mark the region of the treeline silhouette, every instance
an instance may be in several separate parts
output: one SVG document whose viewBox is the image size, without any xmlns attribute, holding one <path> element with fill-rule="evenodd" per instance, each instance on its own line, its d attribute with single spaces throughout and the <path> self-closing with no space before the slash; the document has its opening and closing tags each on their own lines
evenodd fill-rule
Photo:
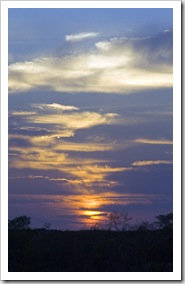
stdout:
<svg viewBox="0 0 185 284">
<path fill-rule="evenodd" d="M 157 221 L 150 224 L 146 221 L 139 224 L 130 224 L 132 217 L 126 212 L 113 212 L 108 215 L 107 222 L 95 224 L 90 230 L 68 231 L 52 230 L 49 223 L 45 223 L 42 229 L 30 229 L 31 218 L 26 216 L 21 216 L 9 221 L 9 232 L 8 236 L 9 244 L 8 250 L 9 258 L 8 257 L 9 272 L 169 272 L 173 271 L 173 214 L 162 215 L 156 216 Z"/>
</svg>

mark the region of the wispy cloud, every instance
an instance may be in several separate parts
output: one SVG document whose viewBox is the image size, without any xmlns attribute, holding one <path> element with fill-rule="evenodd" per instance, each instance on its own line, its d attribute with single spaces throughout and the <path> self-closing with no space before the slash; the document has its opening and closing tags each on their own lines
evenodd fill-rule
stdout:
<svg viewBox="0 0 185 284">
<path fill-rule="evenodd" d="M 92 32 L 88 32 L 90 33 L 83 33 L 73 34 L 67 35 L 65 36 L 65 40 L 69 42 L 75 42 L 80 41 L 86 39 L 93 38 L 99 35 L 97 34 L 99 33 Z"/>
<path fill-rule="evenodd" d="M 31 106 L 38 108 L 42 110 L 48 109 L 55 110 L 68 111 L 72 111 L 80 109 L 74 106 L 69 106 L 56 103 L 51 103 L 53 104 L 34 104 Z"/>
<path fill-rule="evenodd" d="M 89 128 L 100 125 L 107 125 L 116 123 L 117 115 L 116 113 L 102 113 L 78 111 L 74 111 L 57 114 L 55 112 L 55 108 L 51 107 L 53 113 L 45 114 L 39 114 L 30 116 L 25 113 L 23 119 L 30 127 L 35 129 L 40 128 L 40 125 L 47 125 L 47 127 L 51 132 L 50 127 L 51 125 L 52 133 L 48 132 L 48 135 L 36 135 L 18 134 L 9 133 L 9 167 L 18 169 L 49 170 L 63 173 L 62 179 L 57 179 L 58 182 L 64 182 L 64 177 L 67 185 L 75 187 L 77 191 L 85 191 L 90 188 L 99 186 L 100 188 L 107 187 L 112 187 L 118 185 L 117 181 L 107 179 L 110 175 L 132 170 L 132 167 L 121 167 L 109 166 L 109 160 L 98 158 L 93 158 L 93 159 L 81 156 L 79 152 L 87 153 L 111 151 L 130 147 L 127 140 L 126 144 L 111 140 L 108 139 L 99 141 L 72 142 L 63 140 L 63 137 L 72 137 L 77 130 Z M 41 112 L 45 111 L 45 105 L 41 105 Z M 72 155 L 71 152 L 78 152 L 78 158 L 76 155 Z"/>
<path fill-rule="evenodd" d="M 38 114 L 34 111 L 14 111 L 10 113 L 12 114 L 10 115 L 19 116 L 26 116 Z"/>
<path fill-rule="evenodd" d="M 107 125 L 116 124 L 119 119 L 119 115 L 116 113 L 104 113 L 89 111 L 83 111 L 78 108 L 74 106 L 70 106 L 53 103 L 54 104 L 33 104 L 32 107 L 34 108 L 38 108 L 38 112 L 30 111 L 14 111 L 9 113 L 9 118 L 10 116 L 13 121 L 16 125 L 16 117 L 19 116 L 19 125 L 21 120 L 24 126 L 19 129 L 30 131 L 44 130 L 46 134 L 39 137 L 38 134 L 36 137 L 32 136 L 32 140 L 33 139 L 37 140 L 37 142 L 42 141 L 42 142 L 57 138 L 74 136 L 75 132 L 80 129 L 85 129 L 93 127 L 100 125 Z M 25 136 L 20 138 L 28 139 L 29 138 Z M 40 126 L 44 124 L 44 128 Z M 15 128 L 18 130 L 18 127 Z"/>
<path fill-rule="evenodd" d="M 9 133 L 9 167 L 19 169 L 48 170 L 55 171 L 64 173 L 62 179 L 57 179 L 58 182 L 64 182 L 64 177 L 68 187 L 74 187 L 78 191 L 86 191 L 90 188 L 99 186 L 101 188 L 114 186 L 118 184 L 115 180 L 107 180 L 108 176 L 114 173 L 114 175 L 120 172 L 133 170 L 131 167 L 117 167 L 109 166 L 109 160 L 96 158 L 85 158 L 78 154 L 78 157 L 70 154 L 73 152 L 81 152 L 85 153 L 109 151 L 126 147 L 129 145 L 120 145 L 115 141 L 94 141 L 76 142 L 66 141 L 61 138 L 65 137 L 72 136 L 80 129 L 85 129 L 101 125 L 108 125 L 116 123 L 118 115 L 115 113 L 104 113 L 76 110 L 74 112 L 74 107 L 67 106 L 67 112 L 61 111 L 58 115 L 55 111 L 66 109 L 62 105 L 54 104 L 54 106 L 49 104 L 49 109 L 51 109 L 51 113 L 46 113 L 48 108 L 48 104 L 38 104 L 38 113 L 30 115 L 25 113 L 23 117 L 24 123 L 37 129 L 42 125 L 46 126 L 49 130 L 48 135 L 37 135 L 17 134 Z"/>
<path fill-rule="evenodd" d="M 99 152 L 111 151 L 129 147 L 128 143 L 119 143 L 115 140 L 103 140 L 94 141 L 87 139 L 83 142 L 66 141 L 64 138 L 73 136 L 80 129 L 85 129 L 101 125 L 110 125 L 116 123 L 118 115 L 115 113 L 101 113 L 97 112 L 83 111 L 73 106 L 65 106 L 58 104 L 38 104 L 32 106 L 38 108 L 38 113 L 30 115 L 25 112 L 20 119 L 23 121 L 24 129 L 27 132 L 9 133 L 9 168 L 40 170 L 44 171 L 49 170 L 63 173 L 63 177 L 56 182 L 65 182 L 67 187 L 75 187 L 77 191 L 82 191 L 96 186 L 105 187 L 111 187 L 119 184 L 114 180 L 106 180 L 109 175 L 131 170 L 131 168 L 109 166 L 109 160 L 101 158 L 96 158 Z M 43 129 L 40 125 L 44 125 L 46 134 L 42 135 L 39 133 L 32 134 L 32 130 Z M 94 158 L 83 157 L 80 153 L 91 153 L 96 152 Z M 14 118 L 14 114 L 11 114 L 14 121 Z M 78 155 L 74 154 L 76 151 Z"/>
<path fill-rule="evenodd" d="M 165 145 L 169 145 L 167 144 L 172 145 L 173 143 L 173 141 L 172 140 L 158 139 L 160 140 L 155 139 L 157 140 L 153 139 L 149 139 L 139 138 L 132 141 L 136 143 L 147 144 L 154 144 Z"/>
<path fill-rule="evenodd" d="M 170 164 L 174 163 L 172 161 L 164 160 L 149 160 L 147 161 L 136 161 L 132 163 L 132 166 L 148 166 L 157 165 L 166 164 Z"/>
<path fill-rule="evenodd" d="M 115 38 L 105 41 L 98 41 L 95 46 L 89 49 L 89 52 L 85 51 L 80 53 L 74 51 L 70 56 L 56 57 L 52 56 L 48 57 L 41 57 L 31 61 L 19 62 L 9 65 L 9 91 L 13 93 L 27 91 L 42 88 L 47 88 L 61 92 L 71 92 L 75 93 L 82 92 L 93 92 L 116 93 L 126 94 L 132 92 L 145 89 L 172 87 L 173 82 L 172 53 L 172 32 L 164 33 L 154 37 L 129 39 L 130 38 Z M 85 36 L 70 35 L 68 39 L 79 39 L 84 38 L 93 34 L 89 33 Z"/>
<path fill-rule="evenodd" d="M 66 141 L 60 141 L 62 142 L 55 147 L 57 150 L 64 151 L 81 152 L 93 152 L 106 151 L 110 151 L 114 149 L 118 149 L 119 147 L 118 143 L 114 142 L 100 143 L 93 143 L 89 142 L 83 143 L 78 143 Z"/>
<path fill-rule="evenodd" d="M 66 141 L 62 138 L 71 137 L 72 133 L 67 130 L 59 133 L 55 132 L 57 133 L 51 135 L 33 136 L 17 134 L 9 134 L 9 140 L 12 141 L 16 141 L 14 140 L 27 142 L 28 145 L 34 147 L 48 147 L 52 148 L 53 151 L 62 152 L 94 152 L 111 151 L 121 149 L 129 148 L 131 146 L 130 145 L 129 141 L 124 143 L 118 143 L 117 141 L 113 141 L 95 142 L 88 141 L 84 142 L 76 142 Z M 10 150 L 12 149 L 10 146 Z"/>
<path fill-rule="evenodd" d="M 27 120 L 33 123 L 44 124 L 52 125 L 52 124 L 56 125 L 57 124 L 69 129 L 73 129 L 73 130 L 89 128 L 95 126 L 103 124 L 114 124 L 118 115 L 115 113 L 110 113 L 102 114 L 95 112 L 74 112 L 67 114 L 63 114 L 63 113 L 59 115 L 55 114 L 34 116 L 30 117 L 27 117 Z"/>
<path fill-rule="evenodd" d="M 115 175 L 120 172 L 131 171 L 133 167 L 114 167 L 108 165 L 108 161 L 101 159 L 80 158 L 74 157 L 66 153 L 60 153 L 56 151 L 55 147 L 45 148 L 44 144 L 41 146 L 34 146 L 27 148 L 14 147 L 10 147 L 10 151 L 11 159 L 9 159 L 9 168 L 20 169 L 24 169 L 43 170 L 41 171 L 49 170 L 62 173 L 62 179 L 57 179 L 58 182 L 64 182 L 69 186 L 75 187 L 75 190 L 81 192 L 85 192 L 91 189 L 99 187 L 100 188 L 110 187 L 114 186 L 118 184 L 114 179 L 108 179 L 109 175 L 114 174 Z"/>
<path fill-rule="evenodd" d="M 79 184 L 89 186 L 90 184 L 91 188 L 94 184 L 97 185 L 97 183 L 99 187 L 103 186 L 104 188 L 106 182 L 110 187 L 112 182 L 114 183 L 111 185 L 115 186 L 114 181 L 108 181 L 107 178 L 111 173 L 117 173 L 126 171 L 130 171 L 133 169 L 130 167 L 111 167 L 107 165 L 98 165 L 94 164 L 92 165 L 87 165 L 79 166 L 76 168 L 71 168 L 70 171 L 73 175 L 80 178 L 80 180 Z"/>
</svg>

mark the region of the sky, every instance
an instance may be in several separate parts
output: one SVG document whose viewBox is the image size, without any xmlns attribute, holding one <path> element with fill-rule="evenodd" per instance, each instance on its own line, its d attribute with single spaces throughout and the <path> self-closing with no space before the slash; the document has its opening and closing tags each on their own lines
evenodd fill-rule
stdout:
<svg viewBox="0 0 185 284">
<path fill-rule="evenodd" d="M 122 212 L 126 210 L 135 222 L 153 221 L 156 215 L 173 212 L 173 49 L 173 9 L 153 9 L 135 8 L 129 9 L 81 9 L 28 9 L 10 8 L 8 15 L 8 27 L 9 93 L 8 97 L 9 119 L 9 219 L 24 215 L 31 216 L 32 227 L 42 227 L 44 223 L 50 223 L 52 228 L 73 230 L 89 228 L 97 222 L 103 222 L 109 213 L 115 211 Z"/>
</svg>

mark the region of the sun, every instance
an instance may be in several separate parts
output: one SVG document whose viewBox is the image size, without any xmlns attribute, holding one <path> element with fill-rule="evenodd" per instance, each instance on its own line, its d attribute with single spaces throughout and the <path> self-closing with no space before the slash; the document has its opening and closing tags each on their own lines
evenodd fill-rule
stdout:
<svg viewBox="0 0 185 284">
<path fill-rule="evenodd" d="M 95 211 L 87 210 L 88 211 L 84 211 L 84 215 L 90 217 L 92 219 L 99 220 L 100 218 L 100 214 L 103 213 L 99 211 Z"/>
</svg>

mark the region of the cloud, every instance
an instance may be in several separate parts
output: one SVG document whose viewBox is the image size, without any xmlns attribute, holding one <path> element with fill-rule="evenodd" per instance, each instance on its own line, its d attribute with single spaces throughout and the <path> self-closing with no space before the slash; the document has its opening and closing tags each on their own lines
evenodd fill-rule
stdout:
<svg viewBox="0 0 185 284">
<path fill-rule="evenodd" d="M 100 188 L 101 184 L 102 181 L 103 183 L 103 187 L 105 184 L 105 182 L 111 185 L 111 181 L 108 181 L 106 177 L 112 173 L 117 173 L 126 171 L 130 171 L 133 169 L 130 167 L 111 167 L 107 165 L 98 165 L 94 164 L 88 165 L 89 164 L 81 166 L 80 166 L 73 168 L 71 166 L 70 171 L 70 173 L 77 177 L 79 177 L 81 180 L 80 184 L 88 185 L 92 186 L 94 184 L 98 184 Z M 115 184 L 113 183 L 112 185 L 114 186 Z"/>
<path fill-rule="evenodd" d="M 167 164 L 173 164 L 173 163 L 172 161 L 164 160 L 150 160 L 148 161 L 137 161 L 132 163 L 132 166 L 150 166 L 154 165 Z"/>
<path fill-rule="evenodd" d="M 62 143 L 58 143 L 58 145 L 54 148 L 61 151 L 66 151 L 83 152 L 93 152 L 106 151 L 110 151 L 114 149 L 118 149 L 119 145 L 115 142 L 99 143 L 93 143 L 89 142 L 83 143 L 78 143 L 66 141 L 62 140 L 64 141 L 59 141 Z"/>
<path fill-rule="evenodd" d="M 20 141 L 22 141 L 26 143 L 30 147 L 48 147 L 54 151 L 58 152 L 93 152 L 110 151 L 127 148 L 131 145 L 127 144 L 130 142 L 124 143 L 126 144 L 120 143 L 120 145 L 117 141 L 113 141 L 97 142 L 74 142 L 66 141 L 61 138 L 66 137 L 64 138 L 73 136 L 72 135 L 71 131 L 66 130 L 63 132 L 58 133 L 51 135 L 33 136 L 18 134 L 9 134 L 9 138 L 10 146 L 12 141 L 14 141 L 14 145 L 16 140 L 17 141 L 19 146 Z M 11 145 L 10 147 L 10 151 L 12 149 Z"/>
<path fill-rule="evenodd" d="M 82 33 L 67 35 L 65 36 L 65 40 L 68 42 L 75 42 L 80 41 L 86 39 L 93 38 L 98 36 L 98 33 L 91 32 L 89 33 Z"/>
<path fill-rule="evenodd" d="M 138 138 L 138 139 L 133 140 L 133 142 L 144 144 L 152 144 L 167 145 L 172 145 L 173 143 L 173 141 L 169 140 L 161 139 L 157 140 L 151 139 Z"/>
<path fill-rule="evenodd" d="M 11 158 L 9 158 L 9 168 L 20 169 L 47 170 L 55 171 L 63 173 L 62 182 L 65 177 L 65 181 L 70 185 L 74 185 L 77 190 L 82 191 L 94 186 L 105 187 L 112 187 L 118 184 L 115 180 L 111 180 L 107 179 L 111 174 L 115 174 L 126 171 L 130 171 L 133 169 L 130 167 L 113 167 L 108 165 L 108 161 L 104 159 L 95 159 L 74 157 L 68 153 L 63 152 L 59 152 L 59 150 L 62 151 L 62 145 L 53 143 L 53 142 L 48 143 L 48 141 L 41 141 L 36 137 L 32 138 L 27 138 L 29 142 L 33 144 L 28 147 L 20 147 L 20 142 L 18 146 L 9 146 L 9 154 Z M 81 145 L 82 147 L 75 145 L 78 148 L 73 151 L 81 150 L 85 152 L 98 151 L 103 151 L 107 150 L 106 146 L 100 146 L 98 150 L 98 145 L 92 145 L 88 146 L 88 145 Z M 61 179 L 56 179 L 61 182 Z M 84 150 L 85 146 L 87 148 Z M 70 146 L 68 150 L 70 150 Z"/>
<path fill-rule="evenodd" d="M 36 112 L 32 111 L 14 111 L 10 113 L 12 114 L 10 115 L 19 116 L 25 116 L 38 114 Z"/>
<path fill-rule="evenodd" d="M 38 108 L 42 110 L 49 109 L 58 111 L 56 110 L 58 110 L 61 111 L 59 110 L 64 111 L 71 111 L 78 110 L 80 109 L 74 106 L 72 106 L 62 105 L 57 103 L 53 103 L 51 104 L 34 104 L 31 106 Z"/>
<path fill-rule="evenodd" d="M 116 186 L 119 184 L 113 179 L 108 178 L 120 172 L 132 170 L 132 168 L 122 167 L 113 167 L 108 165 L 110 161 L 105 159 L 95 158 L 99 152 L 112 151 L 129 147 L 127 143 L 119 143 L 115 140 L 104 139 L 92 141 L 88 139 L 83 142 L 79 142 L 65 141 L 64 137 L 71 137 L 80 129 L 85 129 L 101 125 L 111 125 L 116 123 L 118 115 L 115 113 L 102 113 L 86 111 L 82 111 L 78 109 L 74 111 L 75 107 L 67 106 L 68 112 L 62 112 L 66 108 L 62 105 L 39 104 L 33 106 L 39 109 L 37 114 L 30 115 L 26 113 L 21 117 L 24 127 L 27 131 L 26 133 L 9 133 L 9 168 L 20 169 L 26 169 L 61 172 L 63 176 L 54 180 L 60 183 L 65 181 L 68 188 L 72 187 L 79 191 L 85 191 L 96 187 L 105 188 Z M 37 129 L 42 129 L 41 124 L 46 127 L 47 135 L 39 135 L 36 132 Z M 92 159 L 82 155 L 82 153 L 91 153 L 96 152 Z M 61 114 L 55 113 L 57 109 L 62 109 Z M 29 134 L 29 131 L 35 130 L 35 134 Z M 47 113 L 48 107 L 52 112 Z M 15 116 L 11 114 L 13 118 Z M 17 124 L 16 129 L 17 132 Z"/>
<path fill-rule="evenodd" d="M 28 176 L 13 176 L 8 178 L 9 180 L 20 179 L 49 179 L 49 177 L 47 176 L 38 176 L 30 175 Z"/>
<path fill-rule="evenodd" d="M 73 52 L 71 55 L 58 57 L 54 56 L 37 58 L 31 61 L 17 62 L 9 65 L 9 90 L 11 93 L 42 89 L 47 89 L 62 92 L 74 93 L 83 92 L 92 92 L 115 93 L 126 94 L 140 90 L 172 87 L 173 83 L 172 48 L 172 32 L 166 32 L 153 37 L 143 38 L 113 38 L 106 41 L 99 41 L 89 51 Z"/>
<path fill-rule="evenodd" d="M 115 179 L 115 174 L 126 171 L 131 171 L 133 167 L 117 167 L 109 165 L 110 160 L 99 158 L 95 158 L 99 152 L 112 151 L 117 150 L 120 148 L 128 147 L 128 145 L 120 145 L 115 141 L 93 142 L 89 141 L 83 142 L 73 142 L 62 140 L 58 133 L 51 135 L 37 136 L 33 136 L 18 134 L 9 134 L 9 168 L 16 169 L 27 169 L 47 171 L 49 170 L 59 172 L 61 172 L 63 176 L 57 179 L 58 182 L 65 181 L 68 187 L 75 187 L 77 191 L 84 191 L 95 188 L 105 188 L 117 186 L 119 184 Z M 81 155 L 80 153 L 87 153 L 96 152 L 96 156 L 92 159 Z M 78 153 L 74 155 L 74 152 Z M 112 176 L 112 178 L 108 177 Z"/>
<path fill-rule="evenodd" d="M 99 49 L 104 51 L 108 51 L 111 47 L 111 42 L 105 41 L 100 41 L 102 42 L 98 42 L 94 45 Z"/>
<path fill-rule="evenodd" d="M 24 135 L 26 130 L 26 135 L 12 136 L 14 134 L 10 134 L 9 138 L 23 139 L 32 141 L 33 143 L 34 139 L 38 143 L 43 143 L 47 142 L 64 137 L 73 137 L 78 129 L 85 129 L 101 125 L 112 125 L 117 123 L 119 119 L 119 115 L 116 113 L 103 113 L 88 111 L 82 111 L 78 108 L 74 106 L 68 106 L 54 103 L 52 104 L 33 104 L 32 107 L 38 108 L 38 112 L 19 111 L 10 112 L 9 115 L 10 120 L 9 122 L 10 124 L 12 120 L 12 130 L 16 130 L 16 134 L 20 131 Z M 42 135 L 38 136 L 39 130 Z M 23 127 L 19 127 L 20 123 Z M 32 137 L 28 138 L 30 134 Z"/>
<path fill-rule="evenodd" d="M 101 114 L 97 112 L 90 112 L 86 111 L 84 112 L 72 112 L 68 114 L 64 114 L 56 115 L 58 114 L 42 115 L 38 115 L 30 117 L 27 117 L 27 121 L 30 121 L 31 123 L 52 125 L 52 124 L 56 125 L 57 124 L 64 127 L 64 128 L 76 130 L 79 129 L 84 129 L 103 124 L 113 124 L 115 123 L 118 116 L 116 113 L 109 113 Z"/>
</svg>

